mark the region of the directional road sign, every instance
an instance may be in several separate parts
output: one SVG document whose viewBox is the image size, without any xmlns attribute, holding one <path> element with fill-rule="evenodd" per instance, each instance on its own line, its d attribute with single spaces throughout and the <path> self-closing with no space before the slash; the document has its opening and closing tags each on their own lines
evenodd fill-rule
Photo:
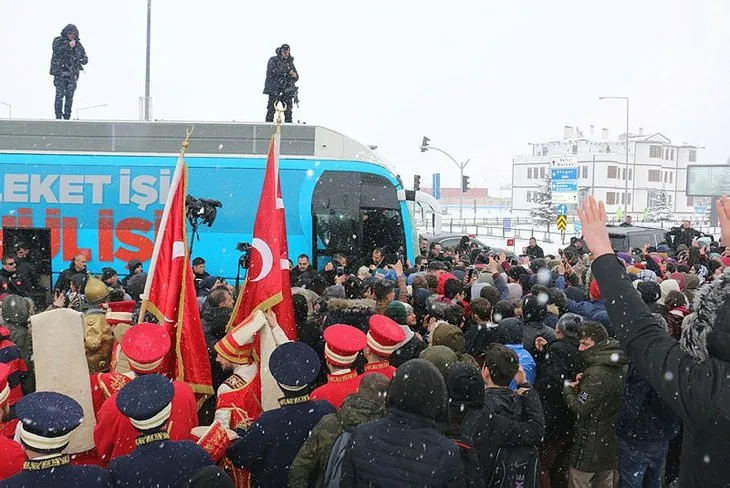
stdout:
<svg viewBox="0 0 730 488">
<path fill-rule="evenodd" d="M 558 215 L 567 215 L 568 211 L 568 206 L 562 203 L 558 205 L 557 204 L 556 209 Z"/>
<path fill-rule="evenodd" d="M 557 229 L 562 232 L 566 231 L 567 227 L 567 216 L 565 215 L 559 215 L 557 219 Z"/>
</svg>

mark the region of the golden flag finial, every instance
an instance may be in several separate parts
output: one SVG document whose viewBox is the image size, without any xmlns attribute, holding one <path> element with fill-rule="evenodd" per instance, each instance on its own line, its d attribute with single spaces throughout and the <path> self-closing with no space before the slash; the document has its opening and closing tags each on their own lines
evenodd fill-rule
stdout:
<svg viewBox="0 0 730 488">
<path fill-rule="evenodd" d="M 186 136 L 184 140 L 181 145 L 181 155 L 184 155 L 189 146 L 189 139 L 191 135 L 192 135 L 194 131 L 194 127 L 190 128 L 186 128 Z"/>
</svg>

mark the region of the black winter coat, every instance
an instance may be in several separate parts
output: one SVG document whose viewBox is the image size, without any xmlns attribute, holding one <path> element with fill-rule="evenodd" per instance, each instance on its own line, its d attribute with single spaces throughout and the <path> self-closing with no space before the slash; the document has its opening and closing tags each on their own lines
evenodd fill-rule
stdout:
<svg viewBox="0 0 730 488">
<path fill-rule="evenodd" d="M 65 292 L 70 288 L 70 283 L 73 276 L 77 274 L 81 274 L 86 275 L 87 273 L 86 269 L 77 272 L 72 261 L 68 269 L 66 269 L 60 273 L 55 285 L 54 290 Z"/>
<path fill-rule="evenodd" d="M 712 356 L 701 363 L 682 349 L 678 341 L 667 334 L 654 318 L 638 292 L 634 289 L 623 265 L 612 254 L 598 257 L 592 264 L 593 274 L 598 282 L 610 316 L 617 325 L 617 336 L 623 348 L 637 370 L 680 417 L 683 422 L 683 442 L 679 484 L 682 488 L 724 486 L 728 480 L 727 467 L 730 461 L 730 364 Z"/>
<path fill-rule="evenodd" d="M 531 259 L 539 258 L 543 258 L 545 257 L 543 249 L 539 246 L 537 245 L 533 247 L 527 246 L 526 251 L 526 255 Z"/>
<path fill-rule="evenodd" d="M 549 341 L 554 340 L 555 338 L 555 331 L 541 322 L 526 322 L 523 328 L 523 339 L 522 343 L 524 348 L 535 358 L 536 352 L 535 341 L 537 337 L 542 337 Z"/>
<path fill-rule="evenodd" d="M 666 442 L 675 437 L 679 431 L 680 425 L 679 417 L 674 412 L 660 397 L 644 378 L 640 376 L 632 364 L 625 380 L 622 402 L 617 421 L 617 436 L 621 439 L 628 441 L 649 442 Z"/>
<path fill-rule="evenodd" d="M 293 83 L 299 79 L 297 70 L 294 64 L 294 57 L 285 58 L 279 55 L 277 49 L 277 55 L 270 58 L 267 64 L 267 68 L 265 84 L 263 93 L 267 95 L 277 95 L 289 85 Z M 297 79 L 293 81 L 289 74 L 290 71 L 297 73 Z"/>
<path fill-rule="evenodd" d="M 433 421 L 419 414 L 409 413 L 392 407 L 385 418 L 361 425 L 356 428 L 343 460 L 341 486 L 354 487 L 465 487 L 465 479 L 459 449 L 454 442 L 439 433 Z"/>
<path fill-rule="evenodd" d="M 52 45 L 52 55 L 50 67 L 50 75 L 57 76 L 62 76 L 66 74 L 77 79 L 84 65 L 88 63 L 88 59 L 85 50 L 78 37 L 78 31 L 74 25 L 68 25 L 62 31 L 60 36 L 54 38 Z M 67 36 L 70 33 L 76 33 L 76 42 L 75 47 L 71 48 Z"/>
<path fill-rule="evenodd" d="M 375 313 L 376 305 L 375 301 L 366 299 L 330 299 L 327 304 L 328 310 L 324 320 L 323 327 L 336 324 L 344 324 L 353 326 L 366 333 L 369 329 L 369 318 Z"/>
<path fill-rule="evenodd" d="M 545 441 L 563 440 L 571 437 L 575 421 L 575 416 L 568 407 L 563 396 L 563 388 L 566 381 L 574 381 L 577 374 L 583 370 L 583 362 L 579 352 L 577 339 L 567 338 L 560 340 L 555 340 L 547 344 L 542 353 L 537 353 L 537 368 L 534 386 L 539 394 L 545 418 Z"/>
</svg>

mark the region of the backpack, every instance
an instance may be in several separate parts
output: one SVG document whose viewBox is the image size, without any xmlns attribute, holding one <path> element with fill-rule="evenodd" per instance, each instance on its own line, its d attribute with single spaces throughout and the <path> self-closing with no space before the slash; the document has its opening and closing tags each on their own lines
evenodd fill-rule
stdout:
<svg viewBox="0 0 730 488">
<path fill-rule="evenodd" d="M 515 447 L 500 447 L 497 452 L 494 465 L 494 470 L 488 485 L 491 488 L 537 488 L 539 479 L 538 468 L 538 449 L 534 446 L 519 446 Z"/>
<path fill-rule="evenodd" d="M 327 463 L 324 480 L 324 486 L 331 488 L 339 488 L 342 472 L 342 466 L 345 453 L 348 445 L 352 436 L 351 432 L 345 430 L 337 439 L 334 444 Z"/>
<path fill-rule="evenodd" d="M 459 435 L 450 439 L 459 447 L 460 455 L 465 474 L 467 488 L 486 488 L 482 466 L 473 445 L 473 437 L 480 419 L 480 411 L 469 411 L 461 423 Z"/>
</svg>

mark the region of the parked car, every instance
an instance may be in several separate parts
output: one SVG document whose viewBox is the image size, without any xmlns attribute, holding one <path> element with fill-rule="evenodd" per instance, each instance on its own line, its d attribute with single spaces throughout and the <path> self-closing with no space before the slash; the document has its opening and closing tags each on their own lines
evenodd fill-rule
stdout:
<svg viewBox="0 0 730 488">
<path fill-rule="evenodd" d="M 663 229 L 647 227 L 633 226 L 609 226 L 608 229 L 611 242 L 614 250 L 626 252 L 630 252 L 632 249 L 641 248 L 646 244 L 654 247 L 666 241 L 665 234 L 667 231 Z"/>
</svg>

